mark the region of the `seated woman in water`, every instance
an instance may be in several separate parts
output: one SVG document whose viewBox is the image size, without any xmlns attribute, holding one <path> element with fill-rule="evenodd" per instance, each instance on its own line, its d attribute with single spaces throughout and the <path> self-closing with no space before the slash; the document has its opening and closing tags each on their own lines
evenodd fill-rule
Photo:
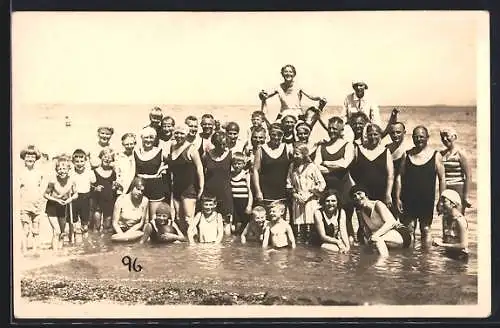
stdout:
<svg viewBox="0 0 500 328">
<path fill-rule="evenodd" d="M 354 203 L 359 220 L 361 233 L 364 237 L 364 242 L 371 245 L 375 246 L 381 256 L 385 257 L 389 255 L 388 248 L 408 248 L 411 243 L 411 234 L 407 227 L 398 222 L 387 207 L 381 200 L 369 200 L 366 189 L 358 185 L 351 187 L 350 195 Z"/>
<path fill-rule="evenodd" d="M 263 240 L 264 232 L 266 228 L 268 223 L 266 217 L 266 211 L 264 207 L 260 206 L 257 206 L 252 209 L 251 218 L 249 222 L 246 225 L 241 235 L 241 243 L 244 244 L 248 241 L 255 241 L 262 242 Z"/>
<path fill-rule="evenodd" d="M 153 243 L 164 243 L 183 242 L 187 240 L 177 225 L 172 218 L 171 214 L 171 210 L 170 206 L 163 202 L 157 207 L 154 219 L 150 222 L 145 225 L 144 230 L 144 234 L 141 239 L 140 244 L 144 243 L 149 240 Z"/>
<path fill-rule="evenodd" d="M 316 233 L 312 234 L 312 244 L 328 250 L 337 251 L 344 253 L 349 250 L 350 246 L 347 230 L 346 219 L 346 214 L 339 204 L 339 196 L 337 190 L 328 190 L 320 201 L 321 206 L 322 207 L 314 212 L 315 228 Z"/>
<path fill-rule="evenodd" d="M 265 109 L 265 101 L 273 96 L 278 95 L 280 100 L 280 112 L 276 120 L 279 120 L 286 115 L 293 115 L 296 119 L 299 116 L 304 114 L 301 104 L 301 100 L 304 95 L 311 100 L 315 101 L 319 101 L 319 108 L 322 109 L 326 104 L 326 99 L 319 97 L 310 95 L 301 88 L 297 86 L 294 79 L 296 75 L 296 68 L 292 65 L 288 64 L 281 68 L 281 74 L 284 80 L 276 89 L 269 91 L 262 91 L 259 93 L 259 97 L 263 103 L 263 109 Z"/>
<path fill-rule="evenodd" d="M 140 236 L 139 231 L 141 231 L 148 216 L 148 198 L 143 194 L 145 186 L 144 179 L 137 177 L 132 181 L 130 193 L 124 194 L 118 197 L 115 203 L 113 213 L 112 226 L 115 233 L 111 238 L 125 239 Z"/>
<path fill-rule="evenodd" d="M 224 233 L 224 225 L 222 215 L 216 211 L 216 198 L 210 195 L 204 195 L 201 199 L 201 206 L 202 210 L 196 214 L 192 222 L 189 223 L 187 234 L 189 242 L 193 243 L 196 235 L 199 243 L 219 243 L 222 241 Z"/>
<path fill-rule="evenodd" d="M 468 259 L 468 224 L 466 219 L 461 212 L 461 196 L 455 191 L 450 189 L 446 189 L 441 194 L 438 205 L 439 210 L 442 214 L 442 220 L 443 238 L 435 238 L 432 243 L 434 246 L 438 246 L 444 248 L 448 256 L 459 259 Z"/>
<path fill-rule="evenodd" d="M 266 249 L 270 245 L 274 248 L 280 248 L 289 247 L 294 248 L 296 247 L 295 238 L 291 227 L 289 223 L 284 220 L 285 210 L 285 206 L 281 201 L 276 201 L 270 205 L 269 212 L 270 221 L 265 229 L 263 238 L 262 247 Z"/>
</svg>

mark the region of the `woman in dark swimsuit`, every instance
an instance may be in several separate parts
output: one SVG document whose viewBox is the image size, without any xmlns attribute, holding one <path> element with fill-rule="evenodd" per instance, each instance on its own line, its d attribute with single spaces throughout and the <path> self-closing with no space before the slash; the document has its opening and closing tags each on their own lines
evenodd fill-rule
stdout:
<svg viewBox="0 0 500 328">
<path fill-rule="evenodd" d="M 445 188 L 444 169 L 441 156 L 439 152 L 428 147 L 428 142 L 429 134 L 427 128 L 423 126 L 417 126 L 413 131 L 412 137 L 415 147 L 406 152 L 403 158 L 400 171 L 396 179 L 396 193 L 398 208 L 403 214 L 401 222 L 408 226 L 413 233 L 415 233 L 416 221 L 419 220 L 421 237 L 424 244 L 430 243 L 430 227 L 432 223 L 434 210 L 436 177 L 438 178 L 439 184 L 439 190 L 440 194 Z"/>
<path fill-rule="evenodd" d="M 175 127 L 174 134 L 175 143 L 172 146 L 168 160 L 169 169 L 172 174 L 172 187 L 173 203 L 175 208 L 177 219 L 180 223 L 181 229 L 186 228 L 190 220 L 194 218 L 197 198 L 199 200 L 204 189 L 204 175 L 202 163 L 198 152 L 194 145 L 187 141 L 186 137 L 189 130 L 188 126 Z"/>
<path fill-rule="evenodd" d="M 213 134 L 211 138 L 211 143 L 215 147 L 206 153 L 202 160 L 205 171 L 205 192 L 215 196 L 217 201 L 217 210 L 223 217 L 226 225 L 232 223 L 233 206 L 233 202 L 231 190 L 231 152 L 226 148 L 227 140 L 226 133 L 218 131 Z"/>
<path fill-rule="evenodd" d="M 167 173 L 166 158 L 165 158 L 161 147 L 154 147 L 154 141 L 156 138 L 156 132 L 152 127 L 147 127 L 143 129 L 141 134 L 142 144 L 139 148 L 134 151 L 134 156 L 136 168 L 136 176 L 144 179 L 144 195 L 149 199 L 149 216 L 152 220 L 159 204 L 165 199 L 165 195 L 169 193 L 170 185 L 165 184 L 162 175 Z"/>
<path fill-rule="evenodd" d="M 355 184 L 359 184 L 365 187 L 371 200 L 379 200 L 385 203 L 389 208 L 392 207 L 392 197 L 391 195 L 393 183 L 393 172 L 394 170 L 392 158 L 388 149 L 381 144 L 381 138 L 382 130 L 378 125 L 369 123 L 366 128 L 366 133 L 367 139 L 365 145 L 359 145 L 355 147 L 354 155 L 354 160 L 350 168 L 350 172 Z"/>
<path fill-rule="evenodd" d="M 354 210 L 352 203 L 349 196 L 349 191 L 352 186 L 352 182 L 349 173 L 348 169 L 354 157 L 354 145 L 341 137 L 344 129 L 344 123 L 340 117 L 334 116 L 328 120 L 328 132 L 330 139 L 327 143 L 320 145 L 316 151 L 315 162 L 319 167 L 325 179 L 327 185 L 327 189 L 333 189 L 338 191 L 339 195 L 339 201 L 344 204 L 347 220 L 347 227 L 348 235 L 354 239 L 354 230 L 352 224 L 352 217 Z"/>
<path fill-rule="evenodd" d="M 263 145 L 257 149 L 254 162 L 253 171 L 253 182 L 255 190 L 255 197 L 258 202 L 270 203 L 273 201 L 282 201 L 286 203 L 287 197 L 286 184 L 286 180 L 290 163 L 290 154 L 288 149 L 282 141 L 283 132 L 279 124 L 272 124 L 270 131 L 270 139 L 268 143 Z"/>
</svg>

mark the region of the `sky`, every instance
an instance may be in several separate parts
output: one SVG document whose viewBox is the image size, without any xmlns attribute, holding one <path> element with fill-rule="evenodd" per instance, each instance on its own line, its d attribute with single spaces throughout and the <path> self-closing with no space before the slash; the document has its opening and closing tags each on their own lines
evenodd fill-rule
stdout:
<svg viewBox="0 0 500 328">
<path fill-rule="evenodd" d="M 24 104 L 56 103 L 149 104 L 259 104 L 257 95 L 260 90 L 277 87 L 281 81 L 280 68 L 286 64 L 293 64 L 297 70 L 296 82 L 309 94 L 326 97 L 330 105 L 340 105 L 351 90 L 352 80 L 363 80 L 369 85 L 367 96 L 380 105 L 472 105 L 477 101 L 478 63 L 485 64 L 489 57 L 478 56 L 478 50 L 490 42 L 482 27 L 488 19 L 487 13 L 481 12 L 382 12 L 182 13 L 15 12 L 12 17 L 13 101 Z"/>
</svg>

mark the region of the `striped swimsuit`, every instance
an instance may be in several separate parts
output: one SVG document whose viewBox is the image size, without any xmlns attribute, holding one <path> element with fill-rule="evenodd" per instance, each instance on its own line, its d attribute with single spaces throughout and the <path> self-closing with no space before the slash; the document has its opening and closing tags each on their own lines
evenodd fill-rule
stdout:
<svg viewBox="0 0 500 328">
<path fill-rule="evenodd" d="M 249 218 L 247 214 L 245 214 L 245 210 L 248 203 L 248 192 L 247 179 L 248 171 L 244 170 L 238 174 L 231 177 L 231 189 L 233 200 L 233 218 L 235 223 L 238 222 L 245 224 L 248 223 Z"/>
<path fill-rule="evenodd" d="M 465 201 L 464 197 L 465 189 L 465 175 L 461 165 L 460 158 L 458 151 L 456 151 L 446 157 L 445 152 L 447 151 L 442 151 L 441 153 L 443 157 L 443 163 L 445 171 L 445 184 L 447 189 L 451 189 L 455 191 L 460 195 L 462 202 L 462 213 L 464 213 L 465 205 L 464 207 Z"/>
</svg>

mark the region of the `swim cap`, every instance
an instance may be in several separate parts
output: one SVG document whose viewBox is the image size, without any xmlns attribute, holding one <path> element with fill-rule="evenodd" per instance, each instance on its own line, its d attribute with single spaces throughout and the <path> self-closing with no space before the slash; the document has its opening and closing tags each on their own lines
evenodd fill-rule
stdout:
<svg viewBox="0 0 500 328">
<path fill-rule="evenodd" d="M 461 198 L 459 194 L 455 191 L 450 189 L 447 189 L 442 192 L 441 197 L 443 197 L 447 199 L 453 203 L 457 206 L 461 206 Z"/>
<path fill-rule="evenodd" d="M 171 209 L 169 205 L 165 203 L 160 203 L 156 210 L 155 214 L 165 214 L 169 216 L 171 215 Z"/>
</svg>

